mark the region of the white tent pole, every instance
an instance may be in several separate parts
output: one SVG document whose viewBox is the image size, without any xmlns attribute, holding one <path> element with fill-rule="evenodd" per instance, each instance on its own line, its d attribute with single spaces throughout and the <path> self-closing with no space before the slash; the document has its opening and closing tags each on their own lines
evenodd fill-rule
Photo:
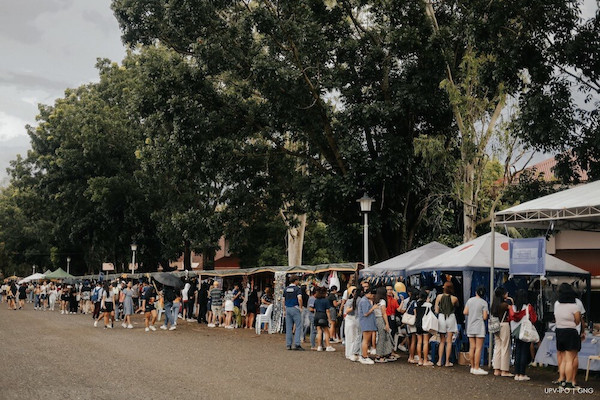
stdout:
<svg viewBox="0 0 600 400">
<path fill-rule="evenodd" d="M 490 280 L 490 291 L 489 295 L 490 301 L 490 313 L 494 297 L 494 280 L 495 258 L 495 216 L 492 211 L 491 220 L 491 257 Z M 488 368 L 490 368 L 492 364 L 493 347 L 494 345 L 493 334 L 488 332 L 489 336 L 488 357 Z M 489 322 L 489 315 L 488 320 Z"/>
</svg>

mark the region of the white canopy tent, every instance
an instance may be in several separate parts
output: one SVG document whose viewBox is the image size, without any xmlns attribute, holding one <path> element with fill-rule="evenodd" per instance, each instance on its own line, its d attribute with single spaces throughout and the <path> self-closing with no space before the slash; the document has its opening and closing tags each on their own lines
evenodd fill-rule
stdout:
<svg viewBox="0 0 600 400">
<path fill-rule="evenodd" d="M 45 275 L 41 273 L 35 273 L 31 275 L 24 278 L 18 282 L 19 284 L 26 283 L 32 281 L 38 280 L 45 279 Z"/>
<path fill-rule="evenodd" d="M 600 231 L 600 180 L 552 194 L 515 206 L 495 214 L 494 219 L 495 224 L 536 229 L 548 229 L 552 223 L 555 230 L 571 230 Z"/>
<path fill-rule="evenodd" d="M 434 258 L 409 268 L 405 271 L 407 276 L 422 272 L 439 270 L 448 272 L 455 271 L 493 271 L 492 266 L 498 269 L 509 271 L 509 237 L 495 232 L 494 250 L 492 252 L 492 233 L 490 232 L 471 241 L 458 246 Z M 589 277 L 589 272 L 570 264 L 555 257 L 547 254 L 546 259 L 546 275 L 559 275 Z M 469 274 L 463 274 L 463 293 L 465 300 L 469 298 L 471 288 Z"/>
<path fill-rule="evenodd" d="M 375 276 L 405 276 L 406 269 L 435 257 L 450 250 L 449 247 L 435 241 L 428 244 L 399 255 L 360 271 L 360 275 L 368 277 Z"/>
<path fill-rule="evenodd" d="M 600 231 L 600 181 L 596 181 L 551 194 L 510 208 L 494 214 L 491 219 L 492 237 L 494 237 L 495 225 L 500 225 L 535 229 L 558 230 Z M 591 275 L 587 275 L 587 309 L 590 310 L 591 300 Z M 493 272 L 490 279 L 493 284 Z M 495 267 L 492 263 L 492 273 Z M 495 245 L 490 247 L 494 249 Z"/>
</svg>

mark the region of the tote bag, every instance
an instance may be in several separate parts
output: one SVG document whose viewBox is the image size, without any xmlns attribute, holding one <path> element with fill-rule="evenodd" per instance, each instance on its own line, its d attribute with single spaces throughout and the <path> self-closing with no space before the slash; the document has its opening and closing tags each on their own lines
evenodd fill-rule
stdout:
<svg viewBox="0 0 600 400">
<path fill-rule="evenodd" d="M 529 315 L 529 304 L 526 309 L 526 318 L 522 320 L 520 328 L 519 336 L 518 337 L 521 341 L 531 343 L 536 343 L 540 341 L 539 335 L 533 324 L 530 320 Z"/>
<path fill-rule="evenodd" d="M 423 331 L 432 333 L 433 334 L 437 332 L 438 330 L 438 319 L 432 311 L 430 305 L 427 309 L 422 321 L 422 327 Z"/>
</svg>

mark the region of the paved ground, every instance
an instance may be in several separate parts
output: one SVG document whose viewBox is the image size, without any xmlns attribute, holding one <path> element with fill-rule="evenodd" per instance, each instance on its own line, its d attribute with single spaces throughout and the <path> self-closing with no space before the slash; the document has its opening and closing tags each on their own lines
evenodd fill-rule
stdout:
<svg viewBox="0 0 600 400">
<path fill-rule="evenodd" d="M 427 368 L 407 364 L 405 357 L 394 363 L 365 366 L 345 360 L 341 344 L 336 353 L 294 352 L 285 350 L 283 335 L 257 335 L 247 330 L 210 329 L 195 323 L 181 322 L 176 331 L 144 332 L 141 317 L 135 316 L 135 329 L 127 330 L 120 327 L 110 330 L 94 328 L 90 317 L 83 315 L 61 315 L 57 312 L 37 312 L 32 310 L 8 311 L 4 302 L 0 307 L 0 344 L 3 355 L 0 365 L 0 399 L 165 399 L 264 399 L 268 398 L 303 399 L 325 398 L 332 399 L 378 398 L 435 399 L 444 397 L 510 399 L 554 397 L 565 398 L 566 394 L 550 395 L 545 393 L 555 375 L 552 371 L 537 368 L 530 371 L 533 380 L 525 383 L 492 376 L 478 377 L 469 374 L 467 367 Z M 592 388 L 593 394 L 579 394 L 580 398 L 600 398 L 600 378 L 596 375 L 586 384 L 580 379 L 582 386 Z"/>
</svg>

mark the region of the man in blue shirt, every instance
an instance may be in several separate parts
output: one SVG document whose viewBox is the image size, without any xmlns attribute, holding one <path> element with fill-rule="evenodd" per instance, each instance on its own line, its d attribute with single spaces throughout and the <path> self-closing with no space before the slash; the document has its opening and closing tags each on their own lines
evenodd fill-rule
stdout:
<svg viewBox="0 0 600 400">
<path fill-rule="evenodd" d="M 291 284 L 285 288 L 284 295 L 286 330 L 286 348 L 289 350 L 297 350 L 301 351 L 305 350 L 301 346 L 302 325 L 301 321 L 302 307 L 303 307 L 301 290 L 299 286 L 299 276 L 295 276 L 291 278 Z M 295 324 L 294 342 L 294 346 L 292 349 L 292 336 L 294 329 Z"/>
</svg>

